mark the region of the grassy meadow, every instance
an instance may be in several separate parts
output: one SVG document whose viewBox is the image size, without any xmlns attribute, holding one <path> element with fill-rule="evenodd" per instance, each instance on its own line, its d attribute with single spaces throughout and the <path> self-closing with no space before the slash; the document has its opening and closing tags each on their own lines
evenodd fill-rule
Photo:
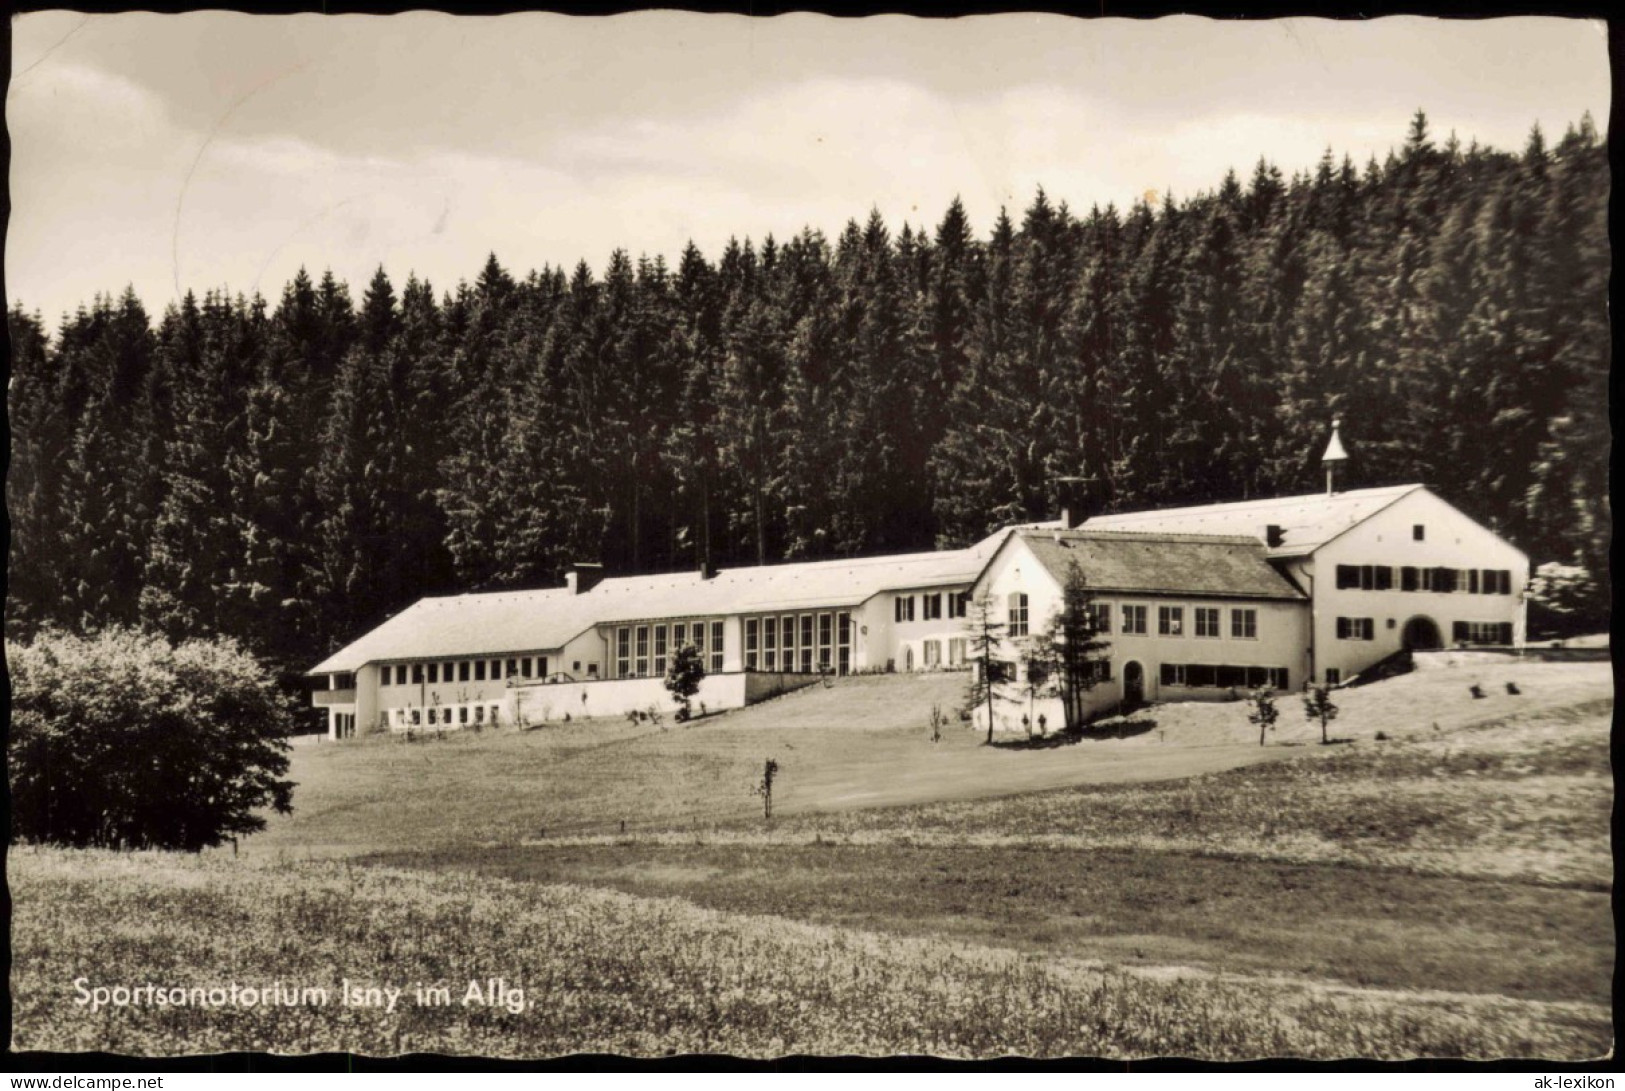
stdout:
<svg viewBox="0 0 1625 1091">
<path fill-rule="evenodd" d="M 1331 747 L 1286 697 L 1279 730 L 1262 749 L 1241 704 L 1162 706 L 1078 740 L 988 748 L 957 722 L 931 743 L 925 713 L 958 697 L 956 676 L 853 679 L 684 727 L 607 721 L 405 744 L 391 739 L 295 750 L 295 812 L 243 846 L 194 858 L 24 849 L 12 852 L 14 1047 L 157 1052 L 252 1048 L 541 1056 L 574 1051 L 1002 1055 L 1596 1058 L 1612 1050 L 1611 678 L 1607 664 L 1501 663 L 1419 673 L 1340 694 Z M 520 1015 L 483 1007 L 224 1011 L 114 1009 L 91 1015 L 74 1005 L 73 977 L 94 974 L 126 981 L 452 982 L 498 977 L 522 984 L 531 1007 Z M 766 755 L 782 764 L 771 825 L 750 790 Z"/>
</svg>

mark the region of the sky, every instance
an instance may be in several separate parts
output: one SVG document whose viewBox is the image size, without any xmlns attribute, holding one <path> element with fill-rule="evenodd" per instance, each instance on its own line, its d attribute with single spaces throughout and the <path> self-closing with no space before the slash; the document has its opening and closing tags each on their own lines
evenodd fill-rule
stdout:
<svg viewBox="0 0 1625 1091">
<path fill-rule="evenodd" d="M 690 239 L 714 259 L 729 238 L 787 237 L 810 225 L 832 236 L 876 207 L 890 224 L 934 227 L 957 194 L 983 237 L 1003 206 L 1018 216 L 1039 188 L 1075 209 L 1214 189 L 1232 166 L 1244 179 L 1261 156 L 1291 173 L 1311 169 L 1328 147 L 1361 163 L 1402 143 L 1412 113 L 1424 108 L 1436 134 L 1518 151 L 1537 122 L 1553 140 L 1587 111 L 1606 133 L 1610 81 L 1603 23 L 1555 18 L 1214 21 L 1188 16 L 1142 21 L 1019 14 L 940 20 L 896 16 L 854 20 L 801 14 L 766 19 L 660 11 L 594 19 L 544 14 L 467 18 L 427 12 L 393 17 L 41 12 L 14 18 L 6 118 L 12 142 L 6 296 L 54 324 L 83 301 L 132 286 L 155 317 L 188 289 L 277 295 L 298 268 L 334 271 L 358 297 L 380 264 L 400 286 L 411 271 L 443 291 L 475 277 L 489 252 L 514 274 L 584 261 L 600 273 L 614 248 L 674 259 Z"/>
</svg>

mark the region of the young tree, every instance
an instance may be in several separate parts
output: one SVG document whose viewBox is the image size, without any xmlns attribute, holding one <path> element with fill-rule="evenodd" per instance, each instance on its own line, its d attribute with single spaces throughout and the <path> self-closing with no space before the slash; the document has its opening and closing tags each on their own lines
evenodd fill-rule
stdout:
<svg viewBox="0 0 1625 1091">
<path fill-rule="evenodd" d="M 1111 643 L 1100 639 L 1100 621 L 1082 569 L 1075 560 L 1069 563 L 1063 587 L 1062 603 L 1042 638 L 1050 648 L 1058 673 L 1067 730 L 1078 730 L 1084 725 L 1087 695 L 1102 678 L 1101 666 Z"/>
<path fill-rule="evenodd" d="M 189 640 L 173 645 L 159 635 L 112 628 L 89 638 L 46 631 L 28 645 L 7 644 L 13 690 L 12 729 L 8 745 L 14 838 L 82 847 L 198 850 L 265 827 L 264 808 L 288 813 L 293 784 L 282 778 L 288 767 L 286 738 L 296 721 L 262 665 L 233 640 Z"/>
<path fill-rule="evenodd" d="M 1304 700 L 1304 708 L 1307 718 L 1312 721 L 1318 720 L 1321 726 L 1323 746 L 1328 743 L 1327 729 L 1329 722 L 1337 717 L 1339 707 L 1330 700 L 1330 687 L 1323 684 L 1311 684 L 1306 690 Z"/>
<path fill-rule="evenodd" d="M 665 687 L 672 695 L 679 707 L 676 718 L 679 722 L 687 721 L 691 715 L 690 704 L 706 674 L 702 655 L 693 643 L 685 643 L 671 658 L 664 681 Z"/>
<path fill-rule="evenodd" d="M 1005 663 L 995 657 L 1001 645 L 1006 625 L 995 619 L 995 608 L 991 597 L 985 593 L 971 602 L 966 624 L 968 657 L 972 667 L 967 702 L 969 708 L 985 707 L 988 721 L 987 742 L 992 743 L 994 723 L 994 703 L 1000 697 L 996 687 L 1003 678 Z"/>
<path fill-rule="evenodd" d="M 1020 691 L 1027 703 L 1027 712 L 1022 719 L 1031 735 L 1036 700 L 1041 697 L 1048 697 L 1056 691 L 1062 667 L 1060 648 L 1048 631 L 1022 638 L 1018 644 L 1017 653 L 1023 677 Z"/>
<path fill-rule="evenodd" d="M 1275 703 L 1274 691 L 1271 687 L 1265 686 L 1253 691 L 1249 699 L 1253 707 L 1248 717 L 1249 721 L 1260 728 L 1260 746 L 1264 746 L 1266 731 L 1274 727 L 1279 715 L 1279 711 Z"/>
</svg>

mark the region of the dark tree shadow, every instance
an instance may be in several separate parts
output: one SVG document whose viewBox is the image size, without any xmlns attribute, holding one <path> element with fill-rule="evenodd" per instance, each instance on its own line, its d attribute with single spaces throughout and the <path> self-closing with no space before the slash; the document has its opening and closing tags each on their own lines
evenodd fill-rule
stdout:
<svg viewBox="0 0 1625 1091">
<path fill-rule="evenodd" d="M 1087 725 L 1080 729 L 1062 730 L 1028 738 L 994 740 L 990 745 L 996 748 L 1011 750 L 1036 750 L 1053 749 L 1085 742 L 1126 739 L 1145 734 L 1156 728 L 1157 722 L 1149 717 L 1129 720 L 1117 720 Z"/>
</svg>

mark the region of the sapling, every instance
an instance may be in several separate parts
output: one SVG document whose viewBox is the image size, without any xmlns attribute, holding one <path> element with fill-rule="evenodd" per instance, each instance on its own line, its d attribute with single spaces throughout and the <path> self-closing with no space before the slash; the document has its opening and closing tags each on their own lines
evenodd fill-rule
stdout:
<svg viewBox="0 0 1625 1091">
<path fill-rule="evenodd" d="M 1260 746 L 1265 745 L 1266 731 L 1273 728 L 1279 715 L 1279 711 L 1276 705 L 1273 689 L 1267 686 L 1253 691 L 1249 697 L 1254 709 L 1248 716 L 1249 722 L 1258 725 L 1260 732 Z"/>
<path fill-rule="evenodd" d="M 1308 719 L 1319 721 L 1322 732 L 1322 745 L 1328 744 L 1327 728 L 1330 721 L 1337 717 L 1339 709 L 1330 699 L 1330 687 L 1322 684 L 1311 684 L 1306 690 L 1304 700 L 1304 709 Z"/>
<path fill-rule="evenodd" d="M 763 775 L 761 781 L 753 790 L 754 794 L 758 794 L 763 798 L 764 808 L 764 820 L 770 821 L 772 816 L 772 794 L 773 786 L 777 776 L 779 766 L 775 759 L 768 758 L 765 762 Z"/>
</svg>

